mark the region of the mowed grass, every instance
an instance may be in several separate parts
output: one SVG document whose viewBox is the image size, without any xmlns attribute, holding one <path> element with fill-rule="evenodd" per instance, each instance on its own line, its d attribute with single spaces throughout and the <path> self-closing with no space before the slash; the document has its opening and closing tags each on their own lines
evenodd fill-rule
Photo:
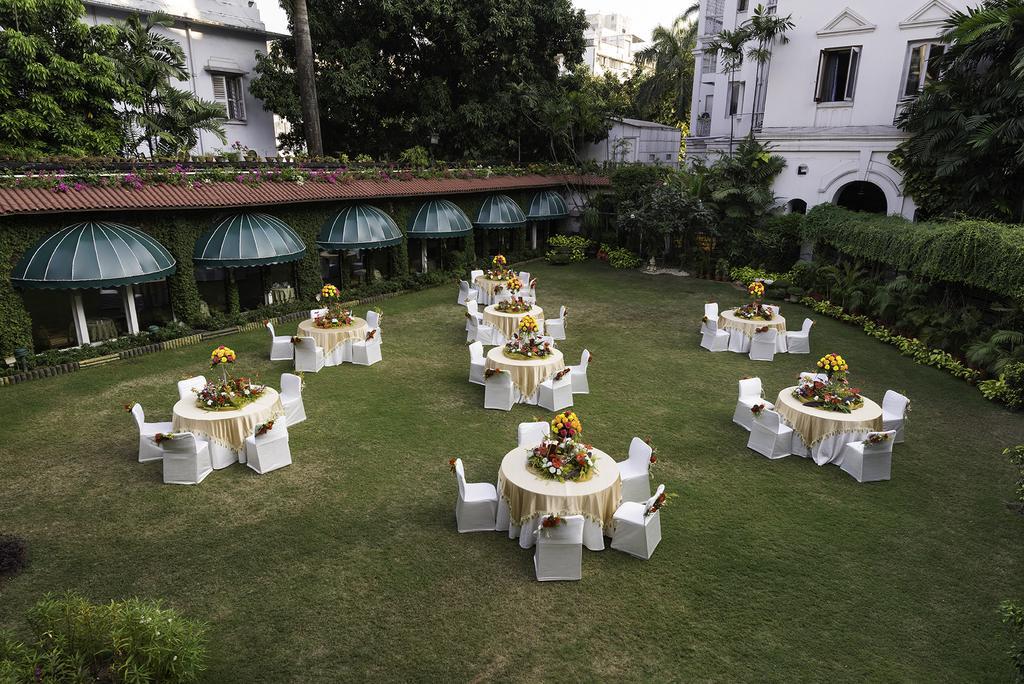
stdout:
<svg viewBox="0 0 1024 684">
<path fill-rule="evenodd" d="M 1012 473 L 1000 450 L 1024 440 L 1021 418 L 984 400 L 977 390 L 940 372 L 917 365 L 852 327 L 815 315 L 811 356 L 781 355 L 771 364 L 700 350 L 697 331 L 704 301 L 739 304 L 744 293 L 727 284 L 613 271 L 597 263 L 558 268 L 536 263 L 541 303 L 551 313 L 563 302 L 570 307 L 565 356 L 574 363 L 585 346 L 594 353 L 590 395 L 575 398 L 588 440 L 621 460 L 633 435 L 652 437 L 661 455 L 654 479 L 680 495 L 662 514 L 663 540 L 649 563 L 612 551 L 584 552 L 582 583 L 537 583 L 531 555 L 502 533 L 457 534 L 454 519 L 455 484 L 447 459 L 462 456 L 471 481 L 495 481 L 499 461 L 513 445 L 516 424 L 542 414 L 538 407 L 518 406 L 509 414 L 482 409 L 483 388 L 468 383 L 468 354 L 454 285 L 385 301 L 384 362 L 369 368 L 347 365 L 306 376 L 305 404 L 309 420 L 291 430 L 293 466 L 261 477 L 239 464 L 214 473 L 199 487 L 163 486 L 160 465 L 136 463 L 136 430 L 121 405 L 139 400 L 152 420 L 169 420 L 179 378 L 204 372 L 209 348 L 222 341 L 240 353 L 236 371 L 256 372 L 274 385 L 290 363 L 269 363 L 267 334 L 256 332 L 0 390 L 0 530 L 28 537 L 33 561 L 26 572 L 0 586 L 0 626 L 25 632 L 24 612 L 45 592 L 73 589 L 97 601 L 134 596 L 163 598 L 171 607 L 209 623 L 209 682 L 548 680 L 1007 681 L 1010 671 L 996 606 L 1004 598 L 1024 598 L 1024 519 L 1007 510 Z M 794 457 L 771 462 L 745 448 L 747 433 L 730 422 L 740 376 L 759 375 L 770 399 L 829 350 L 846 356 L 856 384 L 877 401 L 891 387 L 913 399 L 907 443 L 895 447 L 892 482 L 860 485 L 837 468 Z M 807 311 L 786 303 L 782 311 L 795 329 Z"/>
</svg>

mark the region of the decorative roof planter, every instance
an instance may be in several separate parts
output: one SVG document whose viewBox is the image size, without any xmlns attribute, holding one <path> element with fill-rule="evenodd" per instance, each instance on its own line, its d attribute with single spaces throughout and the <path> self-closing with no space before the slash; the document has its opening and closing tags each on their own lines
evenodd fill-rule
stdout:
<svg viewBox="0 0 1024 684">
<path fill-rule="evenodd" d="M 287 224 L 273 216 L 261 213 L 238 213 L 225 218 L 201 236 L 195 245 L 193 261 L 197 268 L 233 268 L 269 265 L 296 261 L 304 256 L 306 248 L 301 239 Z"/>
<path fill-rule="evenodd" d="M 136 284 L 163 279 L 176 271 L 176 262 L 167 249 L 150 236 L 133 227 L 109 222 L 87 222 L 70 225 L 43 239 L 25 253 L 12 271 L 11 280 L 16 287 L 59 289 L 84 289 Z"/>
<path fill-rule="evenodd" d="M 474 225 L 478 228 L 489 230 L 496 230 L 522 227 L 526 221 L 526 216 L 516 202 L 506 195 L 498 194 L 492 194 L 487 197 L 480 208 Z"/>
<path fill-rule="evenodd" d="M 324 222 L 316 242 L 322 248 L 330 250 L 355 249 L 378 249 L 400 244 L 403 240 L 403 236 L 395 221 L 387 214 L 374 206 L 366 204 L 357 204 L 343 209 Z"/>
<path fill-rule="evenodd" d="M 424 203 L 410 221 L 408 232 L 408 238 L 436 239 L 462 237 L 472 233 L 473 226 L 466 214 L 456 205 L 449 200 L 439 199 Z"/>
<path fill-rule="evenodd" d="M 527 219 L 532 221 L 547 220 L 561 218 L 568 216 L 568 210 L 564 200 L 559 193 L 551 190 L 545 190 L 536 193 L 531 200 L 529 208 L 527 212 Z"/>
</svg>

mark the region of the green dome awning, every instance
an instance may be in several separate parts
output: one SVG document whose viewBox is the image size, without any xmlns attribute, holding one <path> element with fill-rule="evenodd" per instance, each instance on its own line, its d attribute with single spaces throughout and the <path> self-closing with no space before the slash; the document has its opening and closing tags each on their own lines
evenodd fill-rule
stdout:
<svg viewBox="0 0 1024 684">
<path fill-rule="evenodd" d="M 403 242 L 403 235 L 395 222 L 388 214 L 373 206 L 365 203 L 344 208 L 325 221 L 317 238 L 317 244 L 322 248 L 331 250 L 352 249 L 372 249 L 388 247 Z"/>
<path fill-rule="evenodd" d="M 408 238 L 430 238 L 439 239 L 465 236 L 471 233 L 473 227 L 468 217 L 459 207 L 450 201 L 441 199 L 429 201 L 423 204 L 411 220 L 409 225 Z"/>
<path fill-rule="evenodd" d="M 565 217 L 569 214 L 564 200 L 560 194 L 554 191 L 548 190 L 536 193 L 531 200 L 527 216 L 528 220 L 545 220 Z"/>
<path fill-rule="evenodd" d="M 176 262 L 167 249 L 150 236 L 133 227 L 109 222 L 87 222 L 70 225 L 40 241 L 25 253 L 12 271 L 11 280 L 13 285 L 28 288 L 71 289 L 95 288 L 142 283 L 161 279 L 175 273 Z"/>
<path fill-rule="evenodd" d="M 507 195 L 494 194 L 487 197 L 481 207 L 474 225 L 482 229 L 506 229 L 524 226 L 526 217 L 519 205 Z"/>
<path fill-rule="evenodd" d="M 193 260 L 196 267 L 209 269 L 257 266 L 289 262 L 303 258 L 306 248 L 299 236 L 284 222 L 270 215 L 259 213 L 239 213 L 227 217 L 202 235 L 196 243 Z"/>
</svg>

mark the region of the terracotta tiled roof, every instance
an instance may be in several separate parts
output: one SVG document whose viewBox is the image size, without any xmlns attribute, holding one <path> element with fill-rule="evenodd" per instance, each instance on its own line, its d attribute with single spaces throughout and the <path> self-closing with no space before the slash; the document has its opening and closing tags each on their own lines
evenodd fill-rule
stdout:
<svg viewBox="0 0 1024 684">
<path fill-rule="evenodd" d="M 124 188 L 90 187 L 64 192 L 33 188 L 0 189 L 0 215 L 127 210 L 186 209 L 244 207 L 359 199 L 398 198 L 559 187 L 566 185 L 601 187 L 611 185 L 607 177 L 592 175 L 525 175 L 467 179 L 357 180 L 332 183 L 309 181 L 301 185 L 294 183 L 265 182 L 255 185 L 227 182 L 218 182 L 190 187 L 166 184 L 152 184 L 139 189 Z"/>
</svg>

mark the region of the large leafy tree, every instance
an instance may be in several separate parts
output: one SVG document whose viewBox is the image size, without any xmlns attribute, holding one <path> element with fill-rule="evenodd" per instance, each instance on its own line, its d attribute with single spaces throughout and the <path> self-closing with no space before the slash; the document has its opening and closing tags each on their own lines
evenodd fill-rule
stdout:
<svg viewBox="0 0 1024 684">
<path fill-rule="evenodd" d="M 389 2 L 337 2 L 333 0 L 307 0 L 325 151 L 396 156 L 402 149 L 427 144 L 436 134 L 435 154 L 444 157 L 505 157 L 529 159 L 550 156 L 551 135 L 522 116 L 525 109 L 537 103 L 539 97 L 563 97 L 567 84 L 559 78 L 559 58 L 570 71 L 582 60 L 584 16 L 566 0 L 393 0 Z M 272 110 L 294 123 L 294 143 L 302 138 L 302 113 L 296 84 L 293 40 L 287 39 L 273 45 L 268 56 L 260 60 L 251 90 Z M 285 9 L 292 15 L 291 3 L 285 0 Z"/>
<path fill-rule="evenodd" d="M 85 10 L 80 0 L 6 0 L 0 3 L 0 154 L 29 158 L 41 155 L 113 155 L 120 148 L 120 128 L 113 104 L 122 94 L 124 88 L 117 78 L 115 64 L 106 56 L 116 39 L 116 28 L 109 26 L 90 27 L 79 21 Z"/>
<path fill-rule="evenodd" d="M 928 84 L 921 95 L 904 110 L 897 124 L 911 135 L 893 154 L 894 162 L 903 170 L 908 191 L 928 214 L 937 215 L 959 213 L 1024 222 L 1024 0 L 989 0 L 978 7 L 952 14 L 942 39 L 951 45 L 938 62 L 929 66 L 939 77 Z"/>
<path fill-rule="evenodd" d="M 668 27 L 658 25 L 653 31 L 651 43 L 636 54 L 635 59 L 641 78 L 637 91 L 637 102 L 643 117 L 673 126 L 688 120 L 695 66 L 693 51 L 696 47 L 697 31 L 696 19 L 700 7 L 699 3 L 693 3 Z"/>
</svg>

